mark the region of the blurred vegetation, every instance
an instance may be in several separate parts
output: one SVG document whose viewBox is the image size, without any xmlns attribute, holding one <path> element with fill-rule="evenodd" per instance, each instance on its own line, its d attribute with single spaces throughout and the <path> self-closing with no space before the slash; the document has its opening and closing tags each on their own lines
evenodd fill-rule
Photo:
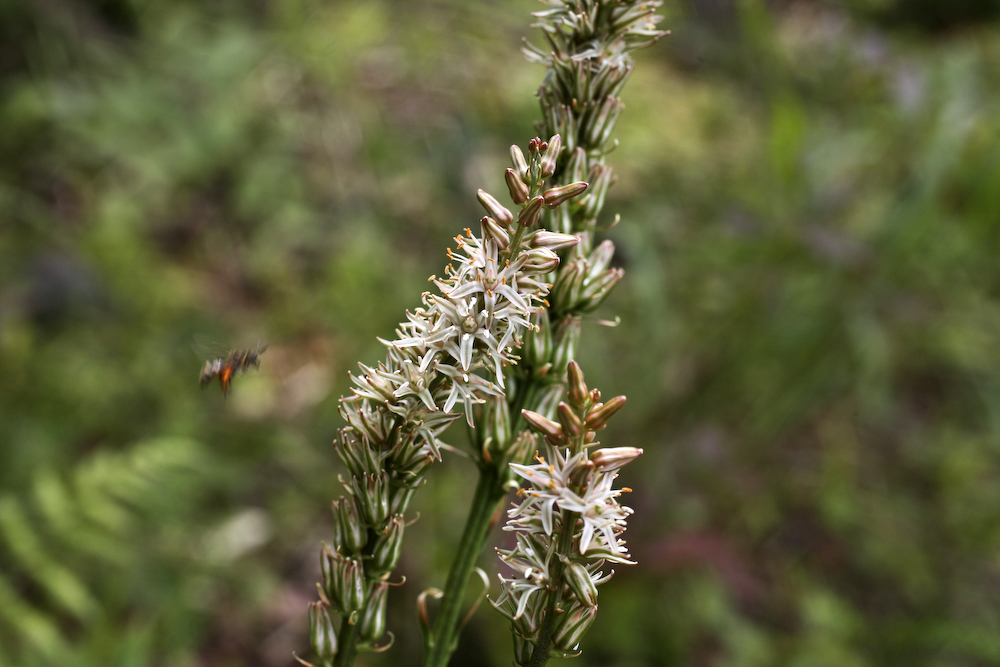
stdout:
<svg viewBox="0 0 1000 667">
<path fill-rule="evenodd" d="M 305 607 L 319 578 L 315 546 L 330 533 L 329 500 L 340 494 L 331 440 L 339 423 L 335 405 L 354 362 L 379 359 L 379 343 L 442 265 L 448 238 L 478 218 L 475 188 L 501 192 L 507 145 L 532 137 L 540 72 L 516 53 L 537 3 L 436 0 L 173 2 L 166 0 L 1 0 L 0 13 L 0 665 L 289 665 L 291 651 L 304 651 Z M 591 383 L 630 402 L 605 441 L 645 447 L 644 464 L 624 472 L 636 511 L 629 540 L 640 563 L 607 586 L 580 665 L 991 665 L 1000 663 L 1000 30 L 997 2 L 678 0 L 665 7 L 672 36 L 639 56 L 612 161 L 621 178 L 607 207 L 624 221 L 611 231 L 627 278 L 599 314 L 622 325 L 586 328 L 581 360 Z M 398 644 L 366 664 L 419 664 L 413 600 L 422 588 L 441 584 L 474 477 L 467 462 L 452 456 L 416 499 L 423 518 L 410 531 L 389 621 Z M 225 348 L 269 344 L 259 373 L 238 378 L 228 399 L 196 385 L 208 339 Z M 484 608 L 468 627 L 455 664 L 510 664 L 510 639 L 501 617 Z"/>
</svg>

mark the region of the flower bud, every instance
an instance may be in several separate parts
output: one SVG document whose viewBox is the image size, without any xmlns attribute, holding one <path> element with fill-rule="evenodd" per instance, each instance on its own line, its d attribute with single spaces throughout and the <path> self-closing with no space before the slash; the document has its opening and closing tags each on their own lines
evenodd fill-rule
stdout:
<svg viewBox="0 0 1000 667">
<path fill-rule="evenodd" d="M 378 474 L 357 476 L 353 478 L 351 487 L 366 522 L 370 525 L 376 527 L 381 526 L 389 514 L 389 482 L 387 473 L 383 471 Z"/>
<path fill-rule="evenodd" d="M 612 448 L 605 448 L 597 451 L 591 456 L 591 460 L 595 465 L 598 471 L 604 473 L 619 469 L 643 454 L 643 449 L 632 447 L 616 447 Z"/>
<path fill-rule="evenodd" d="M 516 664 L 526 667 L 531 664 L 531 658 L 534 648 L 534 644 L 519 633 L 512 633 L 514 644 L 514 653 Z"/>
<path fill-rule="evenodd" d="M 562 141 L 560 135 L 556 134 L 551 137 L 539 163 L 541 178 L 548 178 L 554 173 L 559 155 L 562 148 Z"/>
<path fill-rule="evenodd" d="M 542 391 L 541 397 L 539 398 L 535 407 L 535 411 L 545 417 L 550 419 L 556 416 L 557 405 L 563 397 L 563 388 L 561 383 L 554 383 Z"/>
<path fill-rule="evenodd" d="M 391 515 L 404 513 L 409 503 L 416 488 L 420 486 L 418 476 L 414 480 L 407 483 L 398 483 L 393 485 L 390 491 L 390 499 L 389 514 Z M 431 461 L 435 460 L 432 457 Z"/>
<path fill-rule="evenodd" d="M 517 224 L 521 227 L 529 227 L 534 225 L 537 221 L 545 200 L 542 195 L 538 195 L 527 202 L 518 215 Z"/>
<path fill-rule="evenodd" d="M 583 407 L 589 397 L 589 392 L 584 380 L 583 372 L 579 365 L 576 361 L 571 359 L 567 364 L 567 382 L 568 396 L 572 404 L 578 409 Z"/>
<path fill-rule="evenodd" d="M 553 311 L 562 313 L 573 311 L 579 299 L 579 295 L 582 290 L 585 277 L 583 260 L 575 260 L 563 264 L 557 275 L 548 297 L 552 305 Z"/>
<path fill-rule="evenodd" d="M 330 664 L 337 653 L 337 642 L 336 633 L 324 603 L 320 602 L 313 602 L 309 604 L 308 619 L 310 642 L 313 651 L 319 658 L 322 664 Z"/>
<path fill-rule="evenodd" d="M 572 437 L 579 436 L 584 430 L 584 424 L 574 412 L 570 406 L 564 402 L 560 402 L 557 407 L 557 412 L 560 424 L 562 428 L 562 432 Z"/>
<path fill-rule="evenodd" d="M 332 505 L 338 528 L 339 536 L 341 540 L 340 544 L 350 553 L 360 553 L 367 542 L 367 529 L 361 518 L 356 500 L 353 496 L 349 497 L 342 496 L 338 501 L 334 501 Z"/>
<path fill-rule="evenodd" d="M 364 579 L 363 568 L 360 560 L 345 557 L 339 553 L 331 551 L 327 546 L 321 553 L 321 566 L 324 582 L 324 589 L 329 599 L 343 616 L 348 616 L 362 607 L 364 602 Z"/>
<path fill-rule="evenodd" d="M 481 220 L 481 224 L 483 236 L 494 241 L 501 250 L 506 250 L 509 246 L 510 240 L 507 232 L 497 221 L 490 217 L 484 216 Z"/>
<path fill-rule="evenodd" d="M 583 148 L 577 147 L 573 151 L 567 162 L 565 173 L 565 177 L 570 181 L 581 181 L 586 179 L 587 175 L 587 160 L 586 153 Z"/>
<path fill-rule="evenodd" d="M 527 605 L 520 615 L 512 619 L 512 627 L 520 634 L 525 637 L 536 637 L 540 627 L 539 617 L 542 615 L 544 598 L 540 597 L 532 601 L 533 603 Z"/>
<path fill-rule="evenodd" d="M 619 410 L 623 407 L 626 401 L 626 396 L 618 396 L 611 399 L 606 403 L 596 405 L 590 410 L 586 416 L 585 421 L 587 427 L 595 431 L 603 429 L 606 425 L 608 420 Z"/>
<path fill-rule="evenodd" d="M 573 562 L 565 569 L 565 579 L 570 589 L 576 597 L 579 602 L 587 606 L 596 606 L 598 593 L 595 585 L 587 569 L 580 562 Z"/>
<path fill-rule="evenodd" d="M 602 102 L 596 114 L 591 116 L 587 127 L 583 134 L 586 138 L 587 145 L 594 147 L 602 147 L 608 139 L 624 107 L 622 101 L 608 95 Z"/>
<path fill-rule="evenodd" d="M 369 567 L 371 574 L 377 575 L 392 571 L 395 567 L 400 556 L 405 522 L 403 514 L 394 514 L 388 521 L 381 534 L 377 537 L 373 546 L 371 563 Z"/>
<path fill-rule="evenodd" d="M 577 245 L 581 239 L 577 236 L 572 234 L 565 234 L 541 229 L 532 236 L 531 242 L 534 247 L 544 247 L 553 250 L 558 250 Z"/>
<path fill-rule="evenodd" d="M 564 614 L 556 621 L 557 625 L 553 638 L 553 643 L 556 648 L 565 651 L 573 650 L 577 646 L 596 616 L 597 606 L 585 606 L 581 605 Z"/>
<path fill-rule="evenodd" d="M 547 190 L 543 193 L 546 207 L 550 208 L 554 208 L 571 198 L 575 197 L 584 192 L 590 185 L 584 181 L 578 181 L 568 184 L 554 187 Z"/>
<path fill-rule="evenodd" d="M 351 474 L 355 476 L 376 472 L 382 468 L 376 459 L 375 450 L 356 432 L 349 429 L 340 429 L 339 437 L 333 444 L 338 457 Z"/>
<path fill-rule="evenodd" d="M 504 459 L 507 453 L 506 449 L 513 436 L 511 428 L 509 411 L 506 400 L 496 397 L 488 399 L 487 411 L 488 437 L 492 438 L 489 449 L 491 455 L 495 461 Z"/>
<path fill-rule="evenodd" d="M 511 212 L 500 204 L 493 196 L 479 188 L 477 194 L 477 198 L 486 211 L 488 215 L 498 221 L 501 225 L 508 226 L 513 222 L 513 216 Z"/>
<path fill-rule="evenodd" d="M 552 372 L 559 376 L 565 374 L 570 360 L 574 359 L 580 335 L 581 325 L 579 318 L 572 317 L 561 320 L 555 332 L 554 339 L 555 346 L 552 357 L 553 368 Z"/>
<path fill-rule="evenodd" d="M 593 280 L 607 269 L 613 256 L 615 248 L 613 242 L 609 240 L 605 240 L 594 249 L 588 258 L 589 268 L 587 276 L 589 280 Z"/>
<path fill-rule="evenodd" d="M 366 606 L 361 612 L 360 617 L 357 623 L 359 639 L 363 642 L 375 642 L 384 634 L 386 627 L 386 607 L 388 583 L 383 581 L 374 581 L 371 585 Z"/>
<path fill-rule="evenodd" d="M 616 178 L 613 174 L 611 167 L 603 166 L 599 166 L 590 178 L 591 188 L 586 197 L 580 200 L 582 207 L 582 216 L 586 219 L 593 219 L 597 217 L 603 208 L 606 194 L 610 186 L 615 182 Z"/>
<path fill-rule="evenodd" d="M 522 415 L 527 423 L 534 429 L 542 435 L 553 445 L 559 445 L 564 444 L 565 440 L 560 424 L 549 419 L 535 412 L 526 409 L 522 411 Z"/>
<path fill-rule="evenodd" d="M 559 256 L 552 250 L 548 248 L 541 247 L 537 248 L 533 248 L 525 253 L 525 259 L 522 267 L 524 271 L 531 273 L 545 274 L 550 272 L 557 268 L 560 262 Z"/>
<path fill-rule="evenodd" d="M 513 166 L 518 176 L 526 180 L 529 178 L 529 167 L 524 155 L 520 148 L 516 144 L 511 146 L 510 150 Z"/>
<path fill-rule="evenodd" d="M 552 333 L 547 309 L 542 309 L 531 316 L 530 325 L 525 334 L 525 341 L 524 356 L 528 366 L 536 372 L 548 363 L 552 348 Z"/>
<path fill-rule="evenodd" d="M 505 172 L 505 178 L 512 201 L 517 204 L 523 204 L 528 198 L 529 192 L 529 188 L 515 170 L 508 168 Z"/>
<path fill-rule="evenodd" d="M 624 275 L 624 269 L 616 268 L 618 269 L 610 269 L 601 275 L 598 279 L 586 284 L 580 293 L 577 307 L 580 312 L 591 312 L 600 306 Z"/>
</svg>

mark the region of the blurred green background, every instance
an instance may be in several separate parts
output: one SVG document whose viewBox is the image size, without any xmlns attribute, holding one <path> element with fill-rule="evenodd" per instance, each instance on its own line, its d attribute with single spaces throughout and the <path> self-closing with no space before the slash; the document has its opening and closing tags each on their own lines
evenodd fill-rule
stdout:
<svg viewBox="0 0 1000 667">
<path fill-rule="evenodd" d="M 332 441 L 349 368 L 382 357 L 379 343 L 443 265 L 448 238 L 478 219 L 477 187 L 502 195 L 507 146 L 533 137 L 540 68 L 523 63 L 517 48 L 539 3 L 529 0 L 219 0 L 0 0 L 0 666 L 291 665 L 291 651 L 305 652 L 305 606 L 315 596 L 319 542 L 331 533 L 330 500 L 342 493 Z M 586 638 L 580 665 L 802 666 L 970 666 L 1000 663 L 1000 2 L 917 0 L 667 0 L 665 41 L 639 54 L 610 161 L 621 176 L 606 209 L 624 220 L 610 232 L 627 276 L 598 316 L 622 319 L 619 328 L 587 326 L 580 357 L 590 383 L 630 401 L 604 442 L 645 447 L 646 456 L 622 474 L 636 512 L 627 538 L 639 563 L 602 588 L 599 619 Z M 397 646 L 359 665 L 418 665 L 420 640 L 412 602 L 422 588 L 442 584 L 476 474 L 468 461 L 449 456 L 414 502 L 422 517 L 410 530 L 389 617 Z M 237 379 L 228 400 L 196 383 L 211 346 L 251 347 L 269 343 L 260 372 Z M 454 665 L 509 665 L 511 639 L 501 616 L 484 607 L 469 624 Z"/>
</svg>

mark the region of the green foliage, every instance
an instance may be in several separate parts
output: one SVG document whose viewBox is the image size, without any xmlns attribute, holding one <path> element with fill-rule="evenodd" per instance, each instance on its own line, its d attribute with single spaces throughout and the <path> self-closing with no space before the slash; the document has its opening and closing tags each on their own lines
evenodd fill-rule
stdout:
<svg viewBox="0 0 1000 667">
<path fill-rule="evenodd" d="M 179 544 L 171 544 L 189 525 L 183 520 L 199 500 L 195 493 L 207 462 L 204 454 L 194 442 L 175 438 L 165 438 L 138 445 L 123 453 L 98 452 L 77 464 L 67 476 L 50 469 L 35 470 L 28 494 L 0 496 L 0 638 L 2 664 L 142 664 L 155 654 L 174 655 L 184 646 L 160 647 L 152 628 L 171 623 L 158 604 L 173 595 L 168 588 L 176 584 L 177 571 L 172 574 L 173 582 L 158 582 L 155 559 L 189 561 L 184 542 L 193 542 L 193 534 Z M 103 643 L 107 636 L 117 636 L 117 646 Z M 132 619 L 122 618 L 137 609 L 141 610 Z"/>
</svg>

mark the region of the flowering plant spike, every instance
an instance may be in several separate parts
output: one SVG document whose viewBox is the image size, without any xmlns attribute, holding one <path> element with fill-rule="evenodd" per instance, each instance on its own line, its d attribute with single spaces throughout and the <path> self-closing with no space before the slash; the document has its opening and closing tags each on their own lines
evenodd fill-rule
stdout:
<svg viewBox="0 0 1000 667">
<path fill-rule="evenodd" d="M 601 403 L 598 390 L 587 390 L 575 358 L 583 316 L 601 305 L 624 275 L 610 264 L 615 248 L 609 240 L 595 245 L 598 217 L 615 178 L 604 157 L 618 144 L 610 138 L 623 106 L 617 96 L 632 70 L 631 50 L 654 43 L 664 33 L 656 29 L 658 0 L 549 0 L 547 9 L 536 14 L 547 48 L 525 45 L 524 55 L 548 69 L 539 92 L 543 122 L 527 151 L 511 146 L 511 166 L 503 175 L 514 209 L 481 189 L 476 196 L 485 211 L 478 228 L 457 236 L 443 277 L 431 277 L 432 286 L 386 344 L 386 358 L 374 366 L 360 365 L 351 395 L 341 399 L 340 411 L 347 424 L 333 444 L 348 473 L 341 479 L 346 492 L 334 505 L 334 540 L 320 551 L 323 581 L 309 615 L 314 658 L 325 667 L 352 666 L 358 651 L 384 650 L 393 639 L 385 624 L 386 598 L 403 545 L 408 505 L 430 466 L 441 457 L 440 434 L 463 416 L 472 429 L 473 453 L 480 474 L 468 519 L 444 589 L 429 589 L 420 599 L 426 667 L 445 667 L 456 646 L 465 589 L 488 535 L 493 517 L 515 476 L 532 483 L 507 528 L 518 533 L 518 547 L 501 555 L 520 575 L 506 581 L 496 604 L 512 621 L 519 664 L 542 665 L 550 654 L 568 655 L 595 617 L 601 562 L 632 562 L 618 538 L 629 510 L 618 504 L 611 483 L 618 468 L 642 453 L 631 447 L 597 449 L 593 436 L 622 405 L 624 396 Z M 547 463 L 527 461 L 540 439 L 526 426 L 545 438 Z M 427 597 L 440 600 L 433 622 L 426 609 Z"/>
<path fill-rule="evenodd" d="M 546 457 L 536 453 L 534 465 L 509 464 L 516 474 L 531 484 L 517 492 L 522 501 L 507 512 L 509 519 L 504 529 L 518 534 L 515 548 L 497 551 L 500 558 L 516 574 L 509 579 L 499 575 L 502 593 L 492 604 L 511 621 L 518 665 L 543 664 L 549 654 L 565 657 L 577 654 L 580 640 L 596 614 L 597 586 L 611 578 L 615 570 L 602 571 L 606 563 L 634 564 L 621 537 L 632 510 L 616 501 L 624 490 L 612 486 L 619 469 L 642 454 L 642 450 L 634 447 L 598 448 L 590 418 L 604 409 L 598 392 L 573 392 L 570 403 L 559 402 L 560 424 L 528 410 L 524 415 L 530 427 L 546 439 Z M 575 361 L 569 361 L 570 383 L 583 384 L 582 372 Z M 625 397 L 618 397 L 611 401 L 622 406 Z"/>
</svg>

